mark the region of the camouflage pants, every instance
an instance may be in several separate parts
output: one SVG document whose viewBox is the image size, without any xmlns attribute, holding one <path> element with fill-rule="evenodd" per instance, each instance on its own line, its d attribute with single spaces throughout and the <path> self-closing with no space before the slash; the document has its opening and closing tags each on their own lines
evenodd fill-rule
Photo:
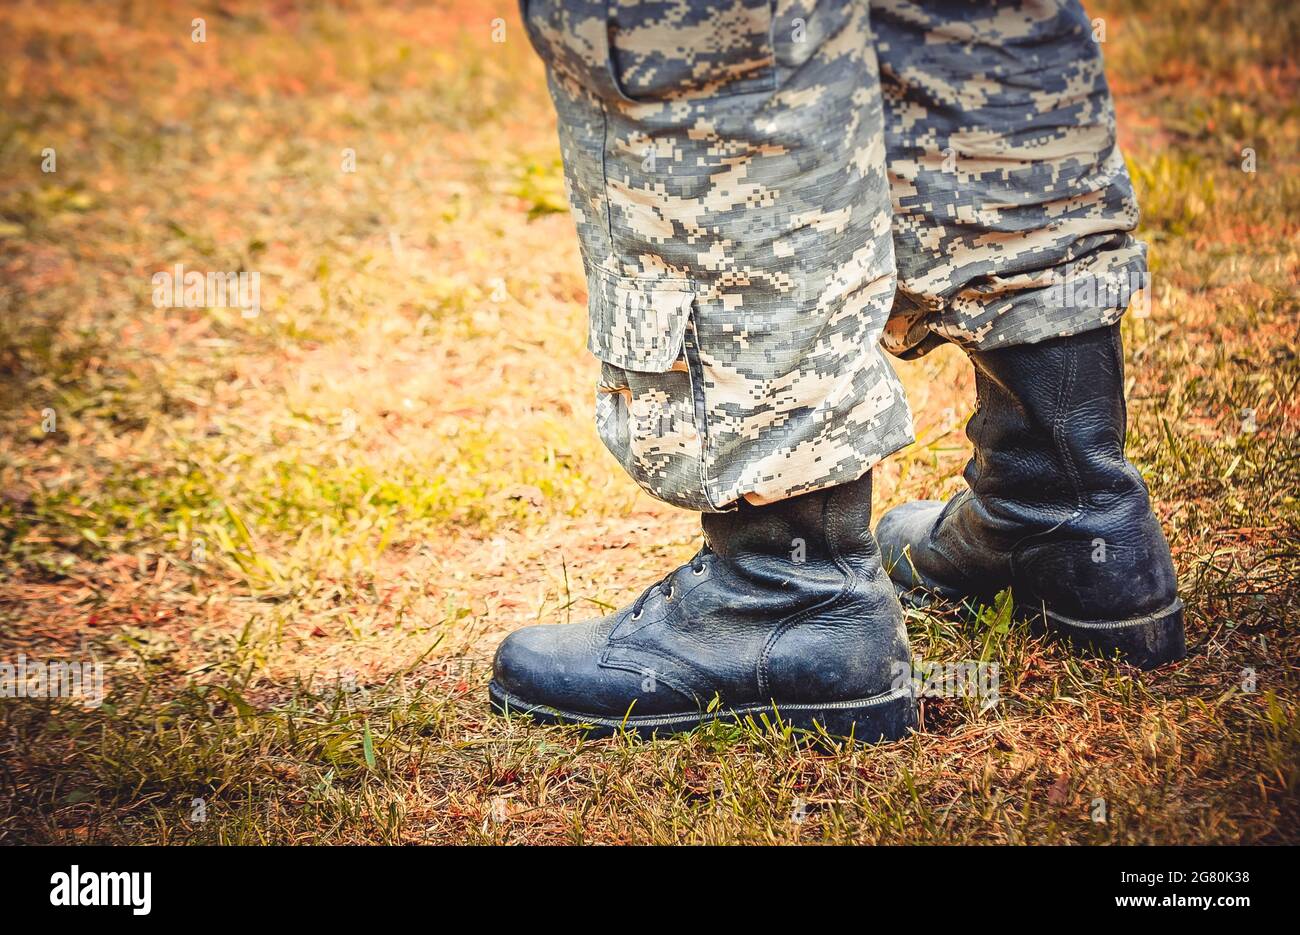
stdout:
<svg viewBox="0 0 1300 935">
<path fill-rule="evenodd" d="M 1085 331 L 1118 320 L 1126 303 L 1107 294 L 1084 301 L 1060 301 L 1070 278 L 1143 274 L 1146 249 L 1130 235 L 1137 219 L 1135 200 L 1115 138 L 1113 110 L 1091 24 L 1076 0 L 946 0 L 520 0 L 529 37 L 545 62 L 589 288 L 589 350 L 602 362 L 595 417 L 603 441 L 644 489 L 667 502 L 702 511 L 723 510 L 742 497 L 759 504 L 855 479 L 913 439 L 910 412 L 885 352 L 914 357 L 947 340 L 974 349 L 1029 342 Z"/>
</svg>

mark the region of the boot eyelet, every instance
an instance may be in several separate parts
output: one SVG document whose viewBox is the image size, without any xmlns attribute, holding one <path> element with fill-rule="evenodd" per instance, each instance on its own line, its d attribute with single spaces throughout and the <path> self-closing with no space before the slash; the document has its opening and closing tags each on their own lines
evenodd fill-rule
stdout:
<svg viewBox="0 0 1300 935">
<path fill-rule="evenodd" d="M 642 611 L 638 611 L 633 613 L 630 618 L 632 621 L 636 621 L 640 619 L 642 615 Z"/>
<path fill-rule="evenodd" d="M 671 602 L 673 598 L 674 594 L 674 588 L 669 588 L 665 595 L 665 602 Z"/>
<path fill-rule="evenodd" d="M 704 575 L 706 570 L 702 565 L 698 570 L 693 569 L 693 575 L 698 577 Z"/>
</svg>

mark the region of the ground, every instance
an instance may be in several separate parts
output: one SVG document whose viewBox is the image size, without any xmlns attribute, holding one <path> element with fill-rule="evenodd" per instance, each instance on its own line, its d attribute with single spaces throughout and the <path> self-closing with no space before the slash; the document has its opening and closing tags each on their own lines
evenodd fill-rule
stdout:
<svg viewBox="0 0 1300 935">
<path fill-rule="evenodd" d="M 1172 545 L 1187 610 L 1189 658 L 1152 674 L 1070 656 L 992 608 L 976 621 L 916 613 L 908 621 L 917 654 L 940 663 L 976 659 L 1000 664 L 1000 703 L 984 711 L 977 698 L 926 698 L 921 733 L 882 747 L 823 749 L 779 729 L 715 727 L 680 740 L 599 740 L 487 716 L 484 693 L 494 645 L 520 625 L 580 618 L 627 601 L 696 549 L 694 518 L 643 496 L 599 444 L 590 418 L 596 366 L 583 350 L 585 286 L 561 187 L 553 116 L 513 3 L 57 2 L 0 6 L 0 660 L 93 660 L 104 664 L 104 701 L 0 699 L 0 842 L 480 842 L 1296 842 L 1300 828 L 1297 611 L 1300 250 L 1300 6 L 1179 0 L 1090 3 L 1105 50 L 1154 265 L 1151 312 L 1126 318 L 1131 456 L 1148 481 Z M 901 366 L 920 440 L 877 471 L 876 508 L 958 490 L 973 383 L 961 354 L 948 349 Z M 260 270 L 262 310 L 155 306 L 151 275 L 180 263 L 193 270 Z"/>
</svg>

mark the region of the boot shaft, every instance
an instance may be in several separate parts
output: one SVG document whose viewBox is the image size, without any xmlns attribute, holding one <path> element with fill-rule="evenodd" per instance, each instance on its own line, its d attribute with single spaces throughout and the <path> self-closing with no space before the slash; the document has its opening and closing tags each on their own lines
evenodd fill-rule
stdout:
<svg viewBox="0 0 1300 935">
<path fill-rule="evenodd" d="M 983 501 L 1020 519 L 1060 522 L 1099 503 L 1131 498 L 1135 517 L 1149 507 L 1141 477 L 1124 455 L 1127 414 L 1124 399 L 1124 370 L 1118 325 L 1046 342 L 971 353 L 976 372 L 978 407 L 966 430 L 976 450 L 964 473 L 969 486 Z"/>
<path fill-rule="evenodd" d="M 877 551 L 870 529 L 872 496 L 871 477 L 869 473 L 858 480 L 764 505 L 753 505 L 743 501 L 729 512 L 702 514 L 702 525 L 709 549 L 728 561 L 738 561 L 748 556 L 791 561 L 797 564 L 850 562 L 860 564 L 871 559 Z"/>
</svg>

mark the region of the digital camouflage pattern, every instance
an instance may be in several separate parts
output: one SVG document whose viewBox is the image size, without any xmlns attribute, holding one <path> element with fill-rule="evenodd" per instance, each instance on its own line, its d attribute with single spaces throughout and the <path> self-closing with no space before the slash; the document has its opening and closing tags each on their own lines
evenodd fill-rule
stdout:
<svg viewBox="0 0 1300 935">
<path fill-rule="evenodd" d="M 1131 284 L 1145 282 L 1146 246 L 1130 235 L 1138 220 L 1137 204 L 1116 138 L 1114 111 L 1092 25 L 1078 2 L 915 2 L 876 0 L 870 7 L 884 95 L 886 149 L 891 186 L 898 294 L 885 335 L 885 347 L 901 356 L 917 356 L 946 339 L 970 348 L 1036 342 L 1112 324 L 1123 314 Z M 1062 291 L 1079 299 L 1067 305 L 1060 301 Z M 1097 292 L 1093 305 L 1083 298 Z"/>
<path fill-rule="evenodd" d="M 559 118 L 560 144 L 589 287 L 589 349 L 602 363 L 596 410 L 600 437 L 643 488 L 665 501 L 704 512 L 726 508 L 742 497 L 758 504 L 853 480 L 912 439 L 911 414 L 881 344 L 898 354 L 922 353 L 944 338 L 972 346 L 1033 341 L 1092 328 L 1118 317 L 1121 308 L 1050 307 L 1046 292 L 1056 277 L 1142 264 L 1142 247 L 1130 238 L 1137 211 L 1114 141 L 1113 116 L 1089 22 L 1076 3 L 976 3 L 868 5 L 860 0 L 520 0 L 530 38 L 543 58 Z"/>
</svg>

